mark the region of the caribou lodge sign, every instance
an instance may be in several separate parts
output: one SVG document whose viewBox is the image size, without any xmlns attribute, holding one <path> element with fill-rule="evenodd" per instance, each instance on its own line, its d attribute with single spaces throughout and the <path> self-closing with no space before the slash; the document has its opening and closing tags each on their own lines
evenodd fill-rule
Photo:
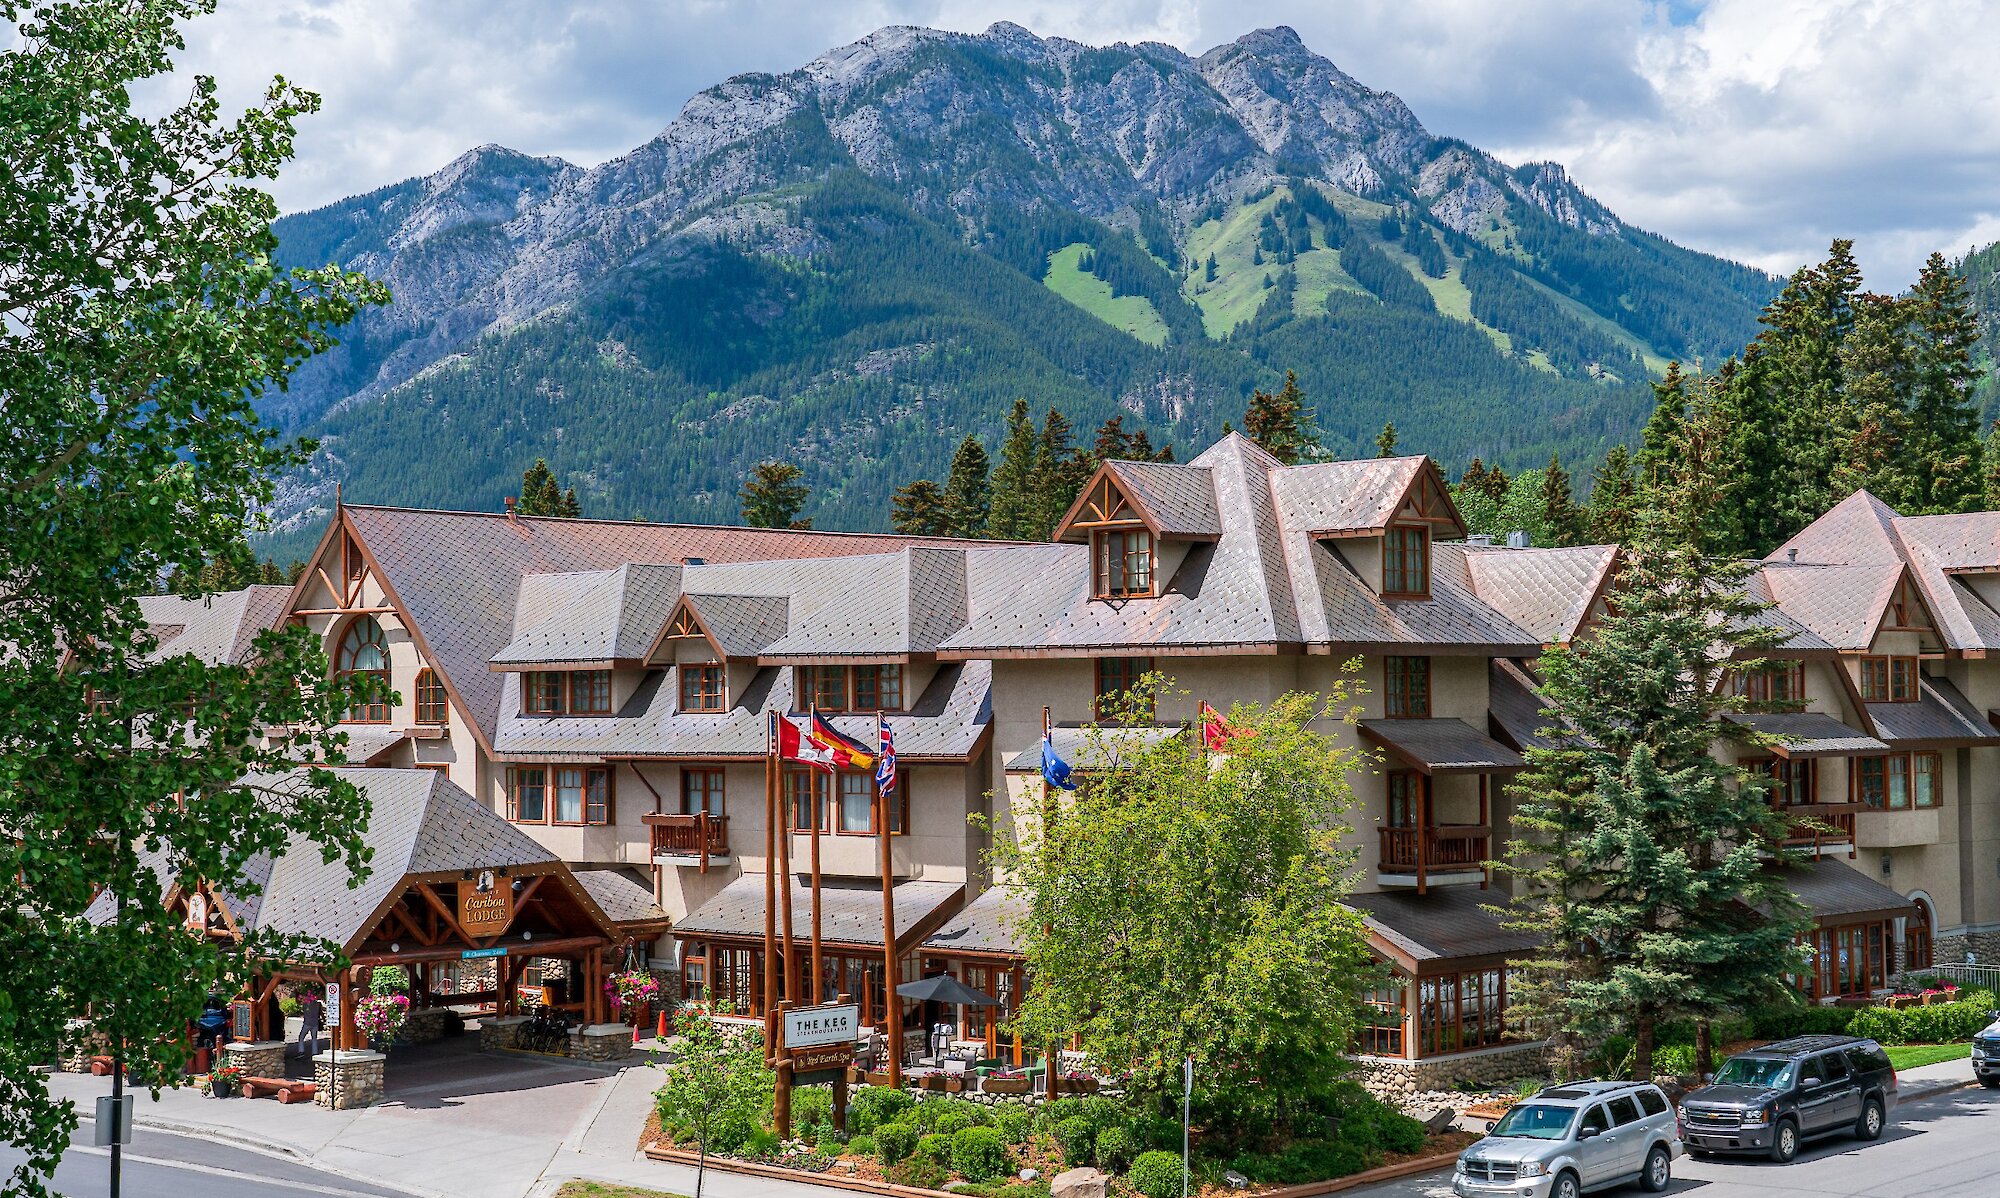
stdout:
<svg viewBox="0 0 2000 1198">
<path fill-rule="evenodd" d="M 512 883 L 491 869 L 479 871 L 471 882 L 460 882 L 458 887 L 460 928 L 470 937 L 500 936 L 511 922 L 514 914 L 514 897 Z"/>
</svg>

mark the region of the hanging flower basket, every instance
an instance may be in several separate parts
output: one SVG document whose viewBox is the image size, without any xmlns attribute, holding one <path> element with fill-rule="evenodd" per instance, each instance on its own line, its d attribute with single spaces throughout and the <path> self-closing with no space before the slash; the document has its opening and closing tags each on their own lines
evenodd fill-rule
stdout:
<svg viewBox="0 0 2000 1198">
<path fill-rule="evenodd" d="M 371 1046 L 382 1051 L 395 1041 L 408 1016 L 410 1001 L 407 996 L 400 994 L 380 994 L 366 996 L 356 1005 L 355 1024 Z"/>
<path fill-rule="evenodd" d="M 634 969 L 611 974 L 605 984 L 605 991 L 611 995 L 614 1004 L 627 1014 L 629 1018 L 639 1018 L 658 997 L 660 992 L 658 981 L 650 971 Z"/>
</svg>

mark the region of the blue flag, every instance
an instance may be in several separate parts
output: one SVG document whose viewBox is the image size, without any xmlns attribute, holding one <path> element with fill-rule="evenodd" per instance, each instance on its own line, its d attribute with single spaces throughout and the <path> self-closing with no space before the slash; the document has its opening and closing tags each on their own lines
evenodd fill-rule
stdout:
<svg viewBox="0 0 2000 1198">
<path fill-rule="evenodd" d="M 1045 780 L 1049 785 L 1066 790 L 1076 790 L 1078 785 L 1072 779 L 1072 767 L 1057 755 L 1050 735 L 1045 733 L 1042 742 L 1042 773 Z"/>
</svg>

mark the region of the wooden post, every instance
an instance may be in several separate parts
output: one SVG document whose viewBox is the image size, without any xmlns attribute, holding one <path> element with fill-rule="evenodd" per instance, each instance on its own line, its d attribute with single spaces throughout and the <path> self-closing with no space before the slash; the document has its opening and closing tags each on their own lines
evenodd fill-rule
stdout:
<svg viewBox="0 0 2000 1198">
<path fill-rule="evenodd" d="M 838 1071 L 832 1084 L 832 1118 L 834 1129 L 844 1133 L 847 1129 L 848 1083 L 847 1070 L 844 1068 Z M 835 997 L 835 1003 L 844 1005 L 852 1001 L 852 996 L 846 993 L 838 993 Z"/>
<path fill-rule="evenodd" d="M 822 958 L 821 865 L 821 826 L 826 820 L 827 813 L 823 811 L 816 796 L 812 809 L 810 859 L 811 912 L 810 953 L 811 983 L 807 989 L 812 1005 L 819 1005 L 822 1000 L 823 973 Z M 835 796 L 838 800 L 837 774 L 833 774 Z"/>
<path fill-rule="evenodd" d="M 766 900 L 765 905 L 762 998 L 767 1059 L 775 1064 L 777 1036 L 774 1020 L 776 979 L 776 944 L 775 925 L 777 898 L 776 886 L 777 818 L 777 712 L 772 711 L 767 722 L 767 740 L 765 794 L 766 851 L 765 856 Z"/>
<path fill-rule="evenodd" d="M 1431 819 L 1430 810 L 1430 776 L 1425 773 L 1417 776 L 1416 849 L 1417 894 L 1427 894 L 1427 865 Z"/>
<path fill-rule="evenodd" d="M 783 1000 L 797 1005 L 797 975 L 799 971 L 799 959 L 795 950 L 793 924 L 792 885 L 793 880 L 789 852 L 791 833 L 791 802 L 781 789 L 778 800 L 779 812 L 778 838 L 779 852 L 779 917 L 782 923 L 783 962 L 782 977 Z M 811 784 L 811 806 L 817 810 L 817 778 L 808 772 L 807 779 Z"/>
<path fill-rule="evenodd" d="M 778 1013 L 776 1024 L 779 1030 L 774 1098 L 774 1129 L 781 1140 L 791 1139 L 791 1095 L 793 1080 L 793 1071 L 789 1054 L 789 1046 L 783 1043 L 784 1014 L 792 1007 L 788 999 L 778 1003 L 776 1008 Z"/>
<path fill-rule="evenodd" d="M 1041 783 L 1043 825 L 1041 832 L 1045 869 L 1053 860 L 1052 831 L 1056 814 L 1056 806 L 1044 763 Z M 1059 1091 L 1059 1054 L 1057 1046 L 1050 1045 L 1045 1060 L 1045 1099 L 1052 1102 L 1057 1099 Z M 1049 706 L 1042 708 L 1042 730 L 1044 741 L 1052 745 L 1052 726 Z M 1044 934 L 1051 930 L 1045 923 Z"/>
<path fill-rule="evenodd" d="M 889 834 L 889 801 L 878 786 L 876 795 L 879 854 L 882 880 L 884 959 L 884 1021 L 887 1038 L 888 1073 L 891 1087 L 900 1089 L 902 1082 L 902 1037 L 900 999 L 896 992 L 899 976 L 897 968 L 895 918 L 893 903 L 893 867 L 891 838 Z"/>
<path fill-rule="evenodd" d="M 1479 774 L 1480 825 L 1489 829 L 1486 855 L 1490 859 L 1492 855 L 1490 805 L 1490 793 L 1489 788 L 1491 775 Z M 1489 889 L 1491 876 L 1491 865 L 1483 865 L 1480 889 Z"/>
</svg>

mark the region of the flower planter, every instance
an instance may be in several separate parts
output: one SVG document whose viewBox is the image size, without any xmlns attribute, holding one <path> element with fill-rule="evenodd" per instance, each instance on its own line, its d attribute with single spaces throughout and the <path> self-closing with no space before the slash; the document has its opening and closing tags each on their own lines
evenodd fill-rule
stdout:
<svg viewBox="0 0 2000 1198">
<path fill-rule="evenodd" d="M 1033 1079 L 1027 1076 L 1013 1077 L 1002 1077 L 989 1075 L 981 1081 L 981 1089 L 984 1093 L 1011 1095 L 1024 1095 L 1031 1092 Z"/>
<path fill-rule="evenodd" d="M 888 1072 L 869 1070 L 864 1075 L 867 1084 L 873 1086 L 891 1086 L 891 1076 Z"/>
<path fill-rule="evenodd" d="M 232 1082 L 216 1082 L 211 1084 L 211 1094 L 218 1098 L 232 1098 L 238 1095 L 238 1086 Z"/>
<path fill-rule="evenodd" d="M 1091 1076 L 1083 1077 L 1063 1077 L 1058 1080 L 1058 1085 L 1062 1093 L 1072 1095 L 1089 1095 L 1097 1093 L 1100 1084 L 1098 1078 Z"/>
</svg>

